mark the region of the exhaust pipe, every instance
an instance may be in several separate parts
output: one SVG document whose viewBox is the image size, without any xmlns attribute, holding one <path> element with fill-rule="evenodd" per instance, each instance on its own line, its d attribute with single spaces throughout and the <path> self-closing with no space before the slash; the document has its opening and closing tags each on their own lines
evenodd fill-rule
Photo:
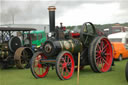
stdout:
<svg viewBox="0 0 128 85">
<path fill-rule="evenodd" d="M 48 7 L 49 13 L 49 22 L 50 28 L 50 32 L 55 32 L 55 10 L 56 10 L 55 6 L 50 6 Z"/>
</svg>

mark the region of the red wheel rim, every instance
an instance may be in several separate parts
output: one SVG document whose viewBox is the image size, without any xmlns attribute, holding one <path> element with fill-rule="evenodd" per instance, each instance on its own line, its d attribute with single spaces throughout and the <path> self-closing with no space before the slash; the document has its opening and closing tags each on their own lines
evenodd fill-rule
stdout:
<svg viewBox="0 0 128 85">
<path fill-rule="evenodd" d="M 101 72 L 105 72 L 109 70 L 111 66 L 112 62 L 112 49 L 111 44 L 107 38 L 102 38 L 98 44 L 97 43 L 96 54 L 96 66 Z"/>
<path fill-rule="evenodd" d="M 33 66 L 35 74 L 39 77 L 42 78 L 46 76 L 49 70 L 49 66 L 40 64 L 40 60 L 43 59 L 47 59 L 47 57 L 41 53 L 42 54 L 37 55 L 37 57 L 35 59 L 34 65 Z"/>
<path fill-rule="evenodd" d="M 73 75 L 74 69 L 74 60 L 72 56 L 73 55 L 68 54 L 70 53 L 65 53 L 61 58 L 59 62 L 59 70 L 61 74 L 61 75 L 64 79 L 68 79 Z"/>
</svg>

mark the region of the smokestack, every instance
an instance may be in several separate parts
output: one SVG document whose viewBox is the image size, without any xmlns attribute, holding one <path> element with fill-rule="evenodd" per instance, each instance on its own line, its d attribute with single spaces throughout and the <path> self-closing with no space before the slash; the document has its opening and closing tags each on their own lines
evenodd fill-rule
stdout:
<svg viewBox="0 0 128 85">
<path fill-rule="evenodd" d="M 49 13 L 49 20 L 50 28 L 50 32 L 55 32 L 55 10 L 56 10 L 55 6 L 50 6 L 48 7 Z"/>
</svg>

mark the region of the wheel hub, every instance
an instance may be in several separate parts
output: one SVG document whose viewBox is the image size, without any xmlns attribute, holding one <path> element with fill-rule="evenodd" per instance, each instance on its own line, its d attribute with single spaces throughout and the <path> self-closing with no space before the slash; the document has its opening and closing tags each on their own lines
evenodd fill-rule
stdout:
<svg viewBox="0 0 128 85">
<path fill-rule="evenodd" d="M 63 67 L 67 67 L 67 63 L 63 63 Z"/>
<path fill-rule="evenodd" d="M 41 64 L 38 64 L 38 67 L 41 68 L 42 67 Z"/>
<path fill-rule="evenodd" d="M 104 57 L 105 55 L 105 53 L 103 52 L 101 52 L 101 57 Z"/>
</svg>

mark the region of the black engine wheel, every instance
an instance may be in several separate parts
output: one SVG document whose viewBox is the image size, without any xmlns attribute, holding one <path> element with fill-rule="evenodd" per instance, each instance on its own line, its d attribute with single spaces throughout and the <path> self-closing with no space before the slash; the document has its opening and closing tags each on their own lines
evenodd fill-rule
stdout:
<svg viewBox="0 0 128 85">
<path fill-rule="evenodd" d="M 125 76 L 128 83 L 128 62 L 127 62 L 125 70 Z"/>
</svg>

